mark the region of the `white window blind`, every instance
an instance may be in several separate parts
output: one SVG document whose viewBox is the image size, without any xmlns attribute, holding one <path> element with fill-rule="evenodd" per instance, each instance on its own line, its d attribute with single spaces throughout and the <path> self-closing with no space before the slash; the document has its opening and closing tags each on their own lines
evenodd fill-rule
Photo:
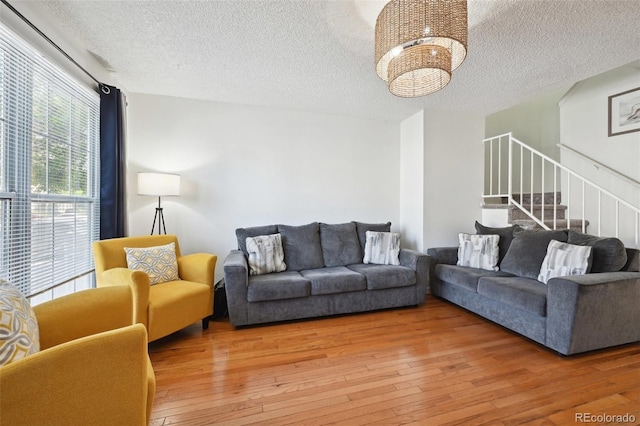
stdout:
<svg viewBox="0 0 640 426">
<path fill-rule="evenodd" d="M 93 269 L 91 243 L 99 238 L 99 97 L 96 92 L 87 87 L 47 60 L 33 48 L 0 23 L 0 214 L 0 276 L 18 287 L 27 297 L 90 273 Z"/>
</svg>

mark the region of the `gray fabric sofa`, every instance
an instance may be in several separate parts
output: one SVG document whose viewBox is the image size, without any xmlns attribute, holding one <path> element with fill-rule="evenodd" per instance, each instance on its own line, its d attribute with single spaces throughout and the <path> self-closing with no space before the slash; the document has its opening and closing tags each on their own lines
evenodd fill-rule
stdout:
<svg viewBox="0 0 640 426">
<path fill-rule="evenodd" d="M 475 223 L 479 234 L 500 234 L 500 270 L 495 272 L 456 265 L 458 247 L 430 248 L 427 252 L 430 257 L 430 288 L 432 294 L 454 303 L 565 355 L 572 354 L 640 341 L 640 255 L 640 251 L 624 247 L 620 240 L 612 238 L 598 238 L 570 231 L 523 231 L 516 227 L 500 228 L 487 228 Z M 550 239 L 556 239 L 574 245 L 592 245 L 591 273 L 551 278 L 546 285 L 536 280 L 535 275 L 540 269 Z"/>
<path fill-rule="evenodd" d="M 236 229 L 238 250 L 232 250 L 224 261 L 224 277 L 228 308 L 231 324 L 238 326 L 367 311 L 389 308 L 422 304 L 425 300 L 428 276 L 428 255 L 402 248 L 399 255 L 400 265 L 363 264 L 366 231 L 389 232 L 391 223 L 373 224 L 354 222 L 339 224 L 327 224 L 314 222 L 303 226 L 273 225 Z M 250 275 L 245 238 L 280 233 L 287 270 L 263 275 Z"/>
</svg>

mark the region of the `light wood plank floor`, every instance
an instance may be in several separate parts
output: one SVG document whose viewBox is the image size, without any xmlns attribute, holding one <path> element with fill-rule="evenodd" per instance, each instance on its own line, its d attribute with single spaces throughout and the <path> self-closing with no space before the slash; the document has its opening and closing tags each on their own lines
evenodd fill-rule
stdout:
<svg viewBox="0 0 640 426">
<path fill-rule="evenodd" d="M 598 420 L 597 416 L 626 415 L 633 420 L 630 424 L 640 424 L 640 343 L 569 357 L 562 356 L 447 302 L 428 297 L 427 303 L 419 307 L 235 329 L 225 320 L 212 322 L 205 332 L 198 323 L 162 340 L 151 343 L 149 349 L 157 380 L 157 390 L 152 416 L 152 425 L 239 425 L 252 424 L 275 425 L 365 425 L 456 425 L 505 424 L 560 425 L 575 424 L 578 418 Z M 619 424 L 613 416 L 595 424 Z"/>
</svg>

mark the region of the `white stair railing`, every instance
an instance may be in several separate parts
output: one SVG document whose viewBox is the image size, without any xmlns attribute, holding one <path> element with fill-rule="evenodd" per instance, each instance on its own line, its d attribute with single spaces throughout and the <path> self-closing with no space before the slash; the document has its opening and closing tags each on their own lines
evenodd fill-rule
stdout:
<svg viewBox="0 0 640 426">
<path fill-rule="evenodd" d="M 631 191 L 636 194 L 636 203 L 631 202 L 637 207 L 640 207 L 637 195 L 640 195 L 640 181 L 632 178 L 618 171 L 613 169 L 598 161 L 564 144 L 559 143 L 555 145 L 565 154 L 568 154 L 580 163 L 588 165 L 595 173 L 596 177 L 587 179 L 598 182 L 598 176 L 602 175 L 606 180 L 615 182 L 616 194 L 624 199 L 626 197 L 621 194 L 620 188 L 627 189 L 627 192 Z M 567 164 L 563 159 L 563 164 Z M 567 166 L 571 168 L 573 166 Z"/>
<path fill-rule="evenodd" d="M 514 206 L 544 229 L 556 229 L 578 227 L 586 233 L 589 226 L 589 233 L 597 235 L 615 236 L 623 240 L 626 245 L 640 247 L 640 209 L 547 156 L 513 137 L 511 133 L 501 135 L 483 140 L 485 156 L 485 187 L 483 198 L 487 201 L 491 199 L 500 199 Z M 560 206 L 566 206 L 566 220 L 557 219 L 557 214 Z M 552 201 L 547 198 L 551 193 Z"/>
</svg>

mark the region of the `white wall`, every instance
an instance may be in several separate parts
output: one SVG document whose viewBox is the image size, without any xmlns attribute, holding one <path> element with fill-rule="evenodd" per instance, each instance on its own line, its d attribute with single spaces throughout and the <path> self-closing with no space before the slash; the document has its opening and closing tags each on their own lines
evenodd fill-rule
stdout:
<svg viewBox="0 0 640 426">
<path fill-rule="evenodd" d="M 628 90 L 640 87 L 640 65 L 621 67 L 581 82 L 566 96 L 562 100 L 560 106 L 561 128 L 561 142 L 566 145 L 636 180 L 640 180 L 640 132 L 631 133 L 608 137 L 608 97 Z M 598 177 L 595 169 L 591 170 L 587 169 L 583 171 L 596 179 L 607 179 L 602 174 Z M 572 155 L 563 153 L 562 161 L 572 161 Z"/>
<path fill-rule="evenodd" d="M 345 117 L 141 94 L 129 94 L 128 101 L 127 175 L 130 235 L 149 234 L 157 199 L 136 194 L 137 173 L 143 171 L 173 172 L 182 175 L 182 195 L 178 198 L 165 196 L 163 203 L 167 232 L 179 235 L 183 252 L 207 251 L 219 255 L 217 277 L 222 275 L 222 260 L 236 245 L 234 230 L 239 227 L 281 223 L 296 225 L 315 221 L 338 223 L 354 220 L 375 222 L 391 221 L 398 230 L 400 213 L 400 124 Z"/>
<path fill-rule="evenodd" d="M 640 86 L 640 61 L 593 77 L 578 84 L 560 101 L 561 143 L 632 179 L 640 182 L 640 132 L 631 133 L 608 137 L 608 97 Z M 616 177 L 602 168 L 594 166 L 593 162 L 586 161 L 568 150 L 562 150 L 561 162 L 567 167 L 607 190 L 640 208 L 640 188 Z M 588 201 L 584 217 L 590 221 L 589 233 L 597 234 L 600 228 L 600 235 L 615 235 L 615 205 L 611 198 L 603 197 L 600 213 L 596 204 L 590 208 Z M 628 246 L 636 246 L 635 218 L 631 211 L 621 206 L 619 214 L 621 222 L 618 234 Z M 571 200 L 581 200 L 581 190 L 577 185 L 573 185 Z M 575 207 L 571 217 L 578 217 L 583 213 L 579 207 Z M 597 199 L 596 193 L 587 191 L 587 198 Z M 598 224 L 598 218 L 601 214 L 601 220 Z"/>
<path fill-rule="evenodd" d="M 561 98 L 571 87 L 565 87 L 558 90 L 540 95 L 521 104 L 487 116 L 485 120 L 485 137 L 492 137 L 511 132 L 515 138 L 557 161 L 560 159 L 559 149 L 557 145 L 560 141 L 560 112 L 558 103 Z M 524 188 L 530 188 L 531 181 L 529 177 L 531 173 L 530 158 L 528 152 L 524 155 L 523 166 Z M 498 185 L 498 141 L 494 142 L 493 159 L 495 169 L 493 173 L 493 193 L 497 193 Z M 542 191 L 541 177 L 541 166 L 537 161 L 534 165 L 534 191 Z M 553 185 L 552 170 L 548 166 L 545 170 L 545 177 L 544 192 L 552 191 Z M 507 192 L 508 182 L 506 162 L 500 177 L 501 192 Z M 513 176 L 520 176 L 520 158 L 518 150 L 514 153 Z M 508 148 L 507 139 L 504 137 L 501 154 L 504 160 L 508 154 Z M 489 167 L 486 167 L 485 172 L 486 192 L 489 193 Z M 514 193 L 521 192 L 519 185 L 514 188 Z M 488 148 L 485 153 L 488 162 L 490 152 Z"/>
<path fill-rule="evenodd" d="M 487 208 L 486 206 L 482 210 L 482 218 L 480 222 L 481 223 L 486 226 L 493 227 L 506 227 L 510 225 L 508 216 L 509 216 L 507 208 Z"/>
<path fill-rule="evenodd" d="M 421 111 L 401 122 L 400 129 L 401 148 L 400 169 L 400 229 L 403 246 L 420 251 L 426 250 L 423 246 L 424 192 L 424 145 L 423 112 Z"/>
<path fill-rule="evenodd" d="M 474 222 L 482 218 L 483 160 L 482 140 L 485 131 L 484 118 L 457 113 L 425 111 L 424 116 L 424 232 L 423 243 L 425 248 L 441 246 L 458 246 L 457 232 L 475 233 Z"/>
<path fill-rule="evenodd" d="M 485 129 L 485 137 L 491 137 L 505 133 L 512 132 L 513 136 L 528 145 L 555 159 L 559 159 L 559 152 L 556 145 L 560 142 L 560 113 L 558 103 L 562 96 L 568 91 L 570 87 L 566 87 L 536 97 L 511 108 L 486 116 Z"/>
</svg>

